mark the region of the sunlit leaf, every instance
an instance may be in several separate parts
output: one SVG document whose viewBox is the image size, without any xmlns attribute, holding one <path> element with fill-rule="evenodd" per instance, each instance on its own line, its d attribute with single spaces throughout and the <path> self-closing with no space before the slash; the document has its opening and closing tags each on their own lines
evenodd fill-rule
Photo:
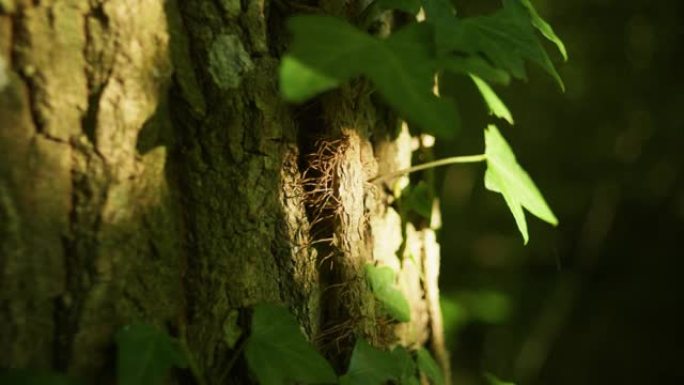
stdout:
<svg viewBox="0 0 684 385">
<path fill-rule="evenodd" d="M 389 381 L 394 381 L 404 385 L 409 385 L 411 381 L 410 379 L 415 371 L 415 364 L 405 349 L 401 347 L 395 348 L 394 351 L 386 351 L 375 348 L 363 339 L 359 338 L 355 345 L 347 372 L 340 379 L 340 385 L 383 385 Z"/>
<path fill-rule="evenodd" d="M 320 93 L 339 86 L 339 82 L 335 79 L 320 73 L 309 67 L 301 63 L 296 57 L 290 56 L 285 56 L 282 60 L 280 68 L 280 77 L 281 81 L 280 86 L 281 91 L 284 97 L 289 100 L 295 102 L 302 102 Z"/>
<path fill-rule="evenodd" d="M 116 335 L 115 339 L 118 347 L 117 362 L 117 369 L 118 385 L 152 385 L 161 383 L 168 371 L 173 366 L 183 368 L 187 366 L 186 358 L 177 341 L 151 325 L 143 324 L 134 324 L 123 327 Z"/>
<path fill-rule="evenodd" d="M 82 383 L 66 376 L 65 374 L 27 369 L 13 369 L 11 370 L 0 370 L 0 384 L 5 385 L 81 385 Z"/>
<path fill-rule="evenodd" d="M 547 39 L 555 44 L 560 52 L 564 59 L 567 60 L 568 58 L 567 52 L 564 44 L 560 38 L 556 34 L 550 25 L 543 19 L 540 16 L 532 4 L 530 0 L 518 0 L 527 8 L 529 12 L 531 17 L 532 23 Z"/>
<path fill-rule="evenodd" d="M 527 173 L 518 163 L 510 147 L 495 126 L 491 125 L 485 130 L 485 152 L 487 160 L 487 170 L 485 174 L 485 187 L 492 191 L 501 193 L 513 215 L 526 245 L 529 239 L 527 225 L 523 208 L 527 209 L 532 214 L 553 225 L 557 225 L 558 221 L 534 183 Z"/>
<path fill-rule="evenodd" d="M 424 348 L 420 348 L 417 352 L 417 364 L 419 369 L 432 381 L 433 385 L 444 385 L 444 378 L 443 373 L 441 369 L 428 350 Z"/>
<path fill-rule="evenodd" d="M 511 113 L 503 102 L 487 83 L 475 75 L 471 74 L 471 77 L 482 96 L 489 110 L 490 114 L 506 120 L 509 124 L 513 125 L 514 123 Z"/>
<path fill-rule="evenodd" d="M 245 348 L 245 356 L 251 370 L 262 385 L 281 385 L 294 383 L 311 384 L 329 384 L 337 382 L 337 377 L 331 366 L 311 345 L 304 336 L 295 317 L 289 313 L 287 309 L 276 305 L 264 304 L 255 306 L 252 322 L 252 331 Z"/>
<path fill-rule="evenodd" d="M 292 101 L 302 101 L 334 86 L 335 82 L 340 83 L 363 74 L 371 80 L 385 101 L 394 108 L 406 119 L 426 132 L 445 137 L 454 136 L 459 121 L 454 103 L 433 94 L 435 66 L 432 31 L 427 25 L 413 24 L 401 29 L 385 40 L 379 40 L 357 29 L 345 21 L 333 17 L 308 15 L 291 18 L 288 25 L 294 36 L 292 47 L 281 68 L 281 87 L 284 97 Z"/>
<path fill-rule="evenodd" d="M 365 268 L 366 276 L 375 297 L 384 307 L 390 316 L 401 322 L 406 322 L 410 321 L 410 307 L 408 302 L 402 292 L 397 288 L 395 272 L 389 267 L 385 266 L 375 266 L 371 264 L 367 264 Z"/>
<path fill-rule="evenodd" d="M 288 56 L 296 59 L 299 68 L 303 67 L 322 76 L 342 82 L 362 73 L 367 64 L 362 61 L 351 60 L 357 58 L 368 58 L 372 56 L 374 48 L 379 44 L 377 40 L 340 19 L 329 16 L 310 16 L 291 17 L 288 21 L 288 26 L 293 34 L 293 39 Z M 290 73 L 281 74 L 281 85 L 288 87 L 290 82 L 299 82 L 297 70 Z M 306 98 L 311 97 L 308 93 L 300 97 Z M 297 94 L 294 100 L 300 99 Z"/>
</svg>

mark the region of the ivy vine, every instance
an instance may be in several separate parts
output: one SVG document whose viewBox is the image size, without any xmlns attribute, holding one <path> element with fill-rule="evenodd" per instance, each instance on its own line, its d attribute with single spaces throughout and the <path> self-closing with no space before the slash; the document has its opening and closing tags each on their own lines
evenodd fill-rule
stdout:
<svg viewBox="0 0 684 385">
<path fill-rule="evenodd" d="M 361 18 L 364 24 L 380 11 L 393 10 L 412 15 L 424 11 L 424 20 L 411 22 L 384 39 L 377 38 L 344 20 L 324 15 L 295 16 L 287 22 L 294 39 L 280 66 L 280 86 L 283 97 L 292 102 L 302 102 L 360 76 L 368 78 L 386 103 L 408 122 L 413 129 L 442 138 L 452 138 L 460 128 L 455 102 L 433 93 L 434 79 L 444 72 L 467 76 L 474 82 L 491 114 L 514 125 L 513 116 L 490 84 L 507 85 L 513 79 L 526 79 L 526 61 L 537 64 L 554 79 L 563 91 L 564 85 L 541 41 L 539 34 L 555 45 L 563 59 L 568 60 L 564 45 L 547 22 L 542 19 L 529 0 L 503 0 L 501 8 L 492 14 L 463 18 L 457 16 L 450 0 L 376 0 L 368 6 Z M 308 343 L 295 318 L 282 306 L 264 304 L 254 307 L 250 335 L 244 341 L 244 357 L 257 380 L 264 385 L 305 384 L 380 385 L 390 381 L 402 385 L 418 385 L 418 374 L 422 373 L 435 385 L 442 385 L 444 380 L 438 366 L 425 348 L 412 352 L 401 346 L 388 350 L 377 349 L 361 338 L 357 339 L 347 372 L 338 377 L 328 362 Z M 502 194 L 526 244 L 529 238 L 524 210 L 555 226 L 558 221 L 531 178 L 518 163 L 512 149 L 495 125 L 489 125 L 484 131 L 484 154 L 447 158 L 374 178 L 376 183 L 411 172 L 447 164 L 486 162 L 484 182 L 487 189 Z M 201 376 L 180 341 L 149 325 L 136 324 L 124 327 L 116 334 L 118 383 L 123 385 L 160 384 L 171 367 L 192 368 L 196 378 Z M 366 276 L 373 292 L 390 316 L 403 323 L 410 319 L 408 303 L 396 286 L 396 278 L 392 269 L 367 265 Z M 14 370 L 0 372 L 0 382 L 4 384 L 76 384 L 81 383 L 62 374 Z M 429 206 L 414 192 L 418 210 L 429 216 Z M 506 384 L 488 373 L 487 378 L 491 384 Z M 236 354 L 242 354 L 242 348 L 236 348 Z"/>
<path fill-rule="evenodd" d="M 467 76 L 474 82 L 491 114 L 514 125 L 514 120 L 510 110 L 494 91 L 490 83 L 508 85 L 511 79 L 526 79 L 526 62 L 536 63 L 553 78 L 564 91 L 564 85 L 543 45 L 539 35 L 554 43 L 563 59 L 567 60 L 567 53 L 564 45 L 547 22 L 542 19 L 529 0 L 503 0 L 501 9 L 491 14 L 464 18 L 457 16 L 450 0 L 376 0 L 365 10 L 366 18 L 382 10 L 394 10 L 414 15 L 424 10 L 424 20 L 411 22 L 384 39 L 377 38 L 344 20 L 330 16 L 320 15 L 295 16 L 287 23 L 294 39 L 280 66 L 280 88 L 285 99 L 294 102 L 302 102 L 360 76 L 369 79 L 382 99 L 408 122 L 414 131 L 428 133 L 440 138 L 454 137 L 460 127 L 455 103 L 448 98 L 436 95 L 433 91 L 435 78 L 446 72 Z M 526 245 L 529 239 L 523 208 L 551 225 L 557 225 L 558 221 L 533 181 L 518 163 L 511 148 L 495 126 L 490 124 L 484 131 L 485 152 L 480 155 L 449 158 L 374 178 L 376 182 L 426 168 L 455 163 L 486 162 L 485 187 L 503 195 Z"/>
</svg>

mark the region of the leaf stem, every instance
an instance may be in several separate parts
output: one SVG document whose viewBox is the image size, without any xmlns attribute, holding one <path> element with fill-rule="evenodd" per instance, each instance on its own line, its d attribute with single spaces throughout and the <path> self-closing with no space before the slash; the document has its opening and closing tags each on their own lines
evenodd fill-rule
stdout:
<svg viewBox="0 0 684 385">
<path fill-rule="evenodd" d="M 380 183 L 401 176 L 411 173 L 431 168 L 454 164 L 482 162 L 486 160 L 486 154 L 479 154 L 477 155 L 461 156 L 451 157 L 425 163 L 383 175 L 379 175 L 373 178 L 369 179 L 369 182 L 374 183 Z"/>
</svg>

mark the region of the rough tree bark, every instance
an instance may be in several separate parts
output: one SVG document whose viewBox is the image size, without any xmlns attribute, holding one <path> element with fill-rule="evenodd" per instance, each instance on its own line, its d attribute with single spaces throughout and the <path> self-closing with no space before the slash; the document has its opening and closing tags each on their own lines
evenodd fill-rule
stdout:
<svg viewBox="0 0 684 385">
<path fill-rule="evenodd" d="M 376 345 L 429 346 L 447 369 L 441 331 L 437 284 L 439 250 L 431 227 L 408 224 L 403 255 L 398 256 L 402 241 L 402 221 L 392 204 L 397 198 L 388 189 L 365 182 L 371 177 L 410 165 L 412 141 L 405 129 L 396 135 L 398 121 L 374 100 L 363 82 L 357 82 L 305 106 L 291 107 L 278 98 L 276 66 L 288 42 L 283 20 L 294 11 L 322 11 L 348 17 L 361 5 L 339 0 L 299 8 L 297 2 L 257 0 L 0 0 L 0 347 L 0 368 L 52 368 L 97 383 L 109 383 L 114 375 L 113 332 L 134 320 L 149 322 L 186 341 L 208 384 L 251 382 L 242 360 L 229 372 L 225 371 L 233 353 L 225 341 L 223 328 L 230 322 L 248 323 L 250 306 L 266 301 L 288 304 L 313 342 L 342 370 L 356 336 L 363 335 Z M 405 324 L 392 323 L 381 314 L 362 275 L 365 263 L 380 263 L 398 270 L 401 285 L 412 306 L 412 322 Z M 326 197 L 311 189 L 312 185 L 327 187 Z"/>
</svg>

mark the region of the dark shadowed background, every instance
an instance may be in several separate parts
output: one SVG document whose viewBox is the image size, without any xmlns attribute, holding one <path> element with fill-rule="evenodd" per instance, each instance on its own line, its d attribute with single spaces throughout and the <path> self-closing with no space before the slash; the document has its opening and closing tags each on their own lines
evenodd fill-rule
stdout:
<svg viewBox="0 0 684 385">
<path fill-rule="evenodd" d="M 562 94 L 551 78 L 537 68 L 529 67 L 529 82 L 516 82 L 507 88 L 495 88 L 515 116 L 515 127 L 496 122 L 560 219 L 560 226 L 555 229 L 528 215 L 531 242 L 524 247 L 511 215 L 500 197 L 483 189 L 481 166 L 454 166 L 442 171 L 445 177 L 440 193 L 444 219 L 441 233 L 443 306 L 457 385 L 478 384 L 484 371 L 520 385 L 579 385 L 684 383 L 680 362 L 684 354 L 684 318 L 678 308 L 684 306 L 684 286 L 680 284 L 684 268 L 684 254 L 680 243 L 684 235 L 684 123 L 683 58 L 684 44 L 684 2 L 679 0 L 578 0 L 559 2 L 535 0 L 534 4 L 566 43 L 570 58 L 568 64 L 554 58 L 568 90 Z M 490 119 L 468 79 L 443 78 L 443 91 L 458 96 L 464 127 L 456 141 L 438 143 L 440 156 L 482 153 L 482 130 Z M 468 16 L 496 8 L 498 1 L 455 1 L 459 13 Z"/>
</svg>

